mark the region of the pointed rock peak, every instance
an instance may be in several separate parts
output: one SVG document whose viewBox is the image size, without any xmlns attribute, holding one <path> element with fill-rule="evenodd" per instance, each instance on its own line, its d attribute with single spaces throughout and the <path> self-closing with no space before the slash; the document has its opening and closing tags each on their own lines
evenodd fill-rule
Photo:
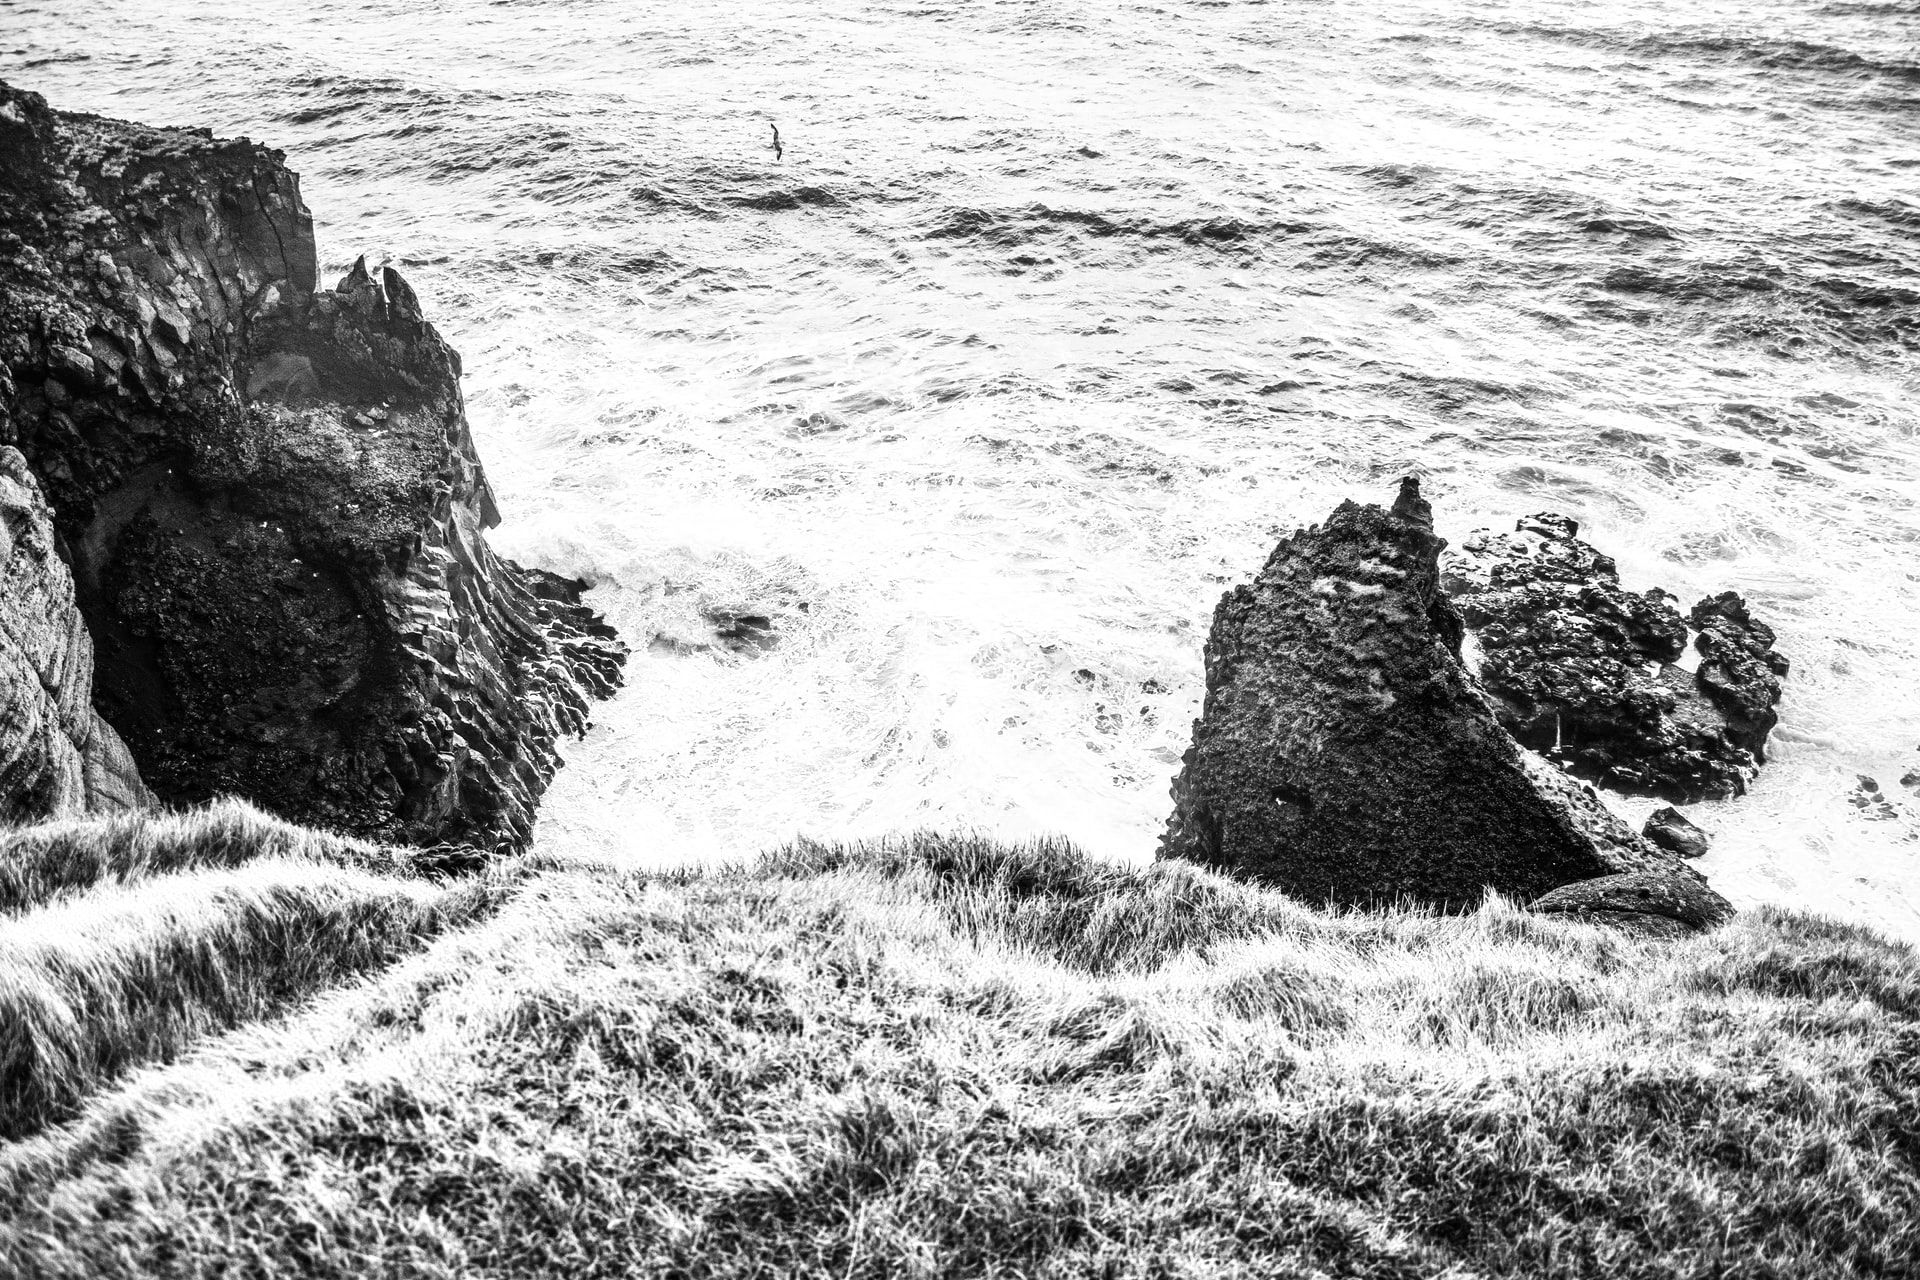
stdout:
<svg viewBox="0 0 1920 1280">
<path fill-rule="evenodd" d="M 373 282 L 367 270 L 365 256 L 358 257 L 351 271 L 339 281 L 335 289 L 336 293 L 351 293 L 369 287 Z"/>
<path fill-rule="evenodd" d="M 389 266 L 382 266 L 382 279 L 389 304 L 391 317 L 396 320 L 424 321 L 424 316 L 415 293 L 398 272 Z"/>
<path fill-rule="evenodd" d="M 1432 528 L 1432 513 L 1430 504 L 1422 497 L 1418 477 L 1408 476 L 1401 480 L 1398 494 L 1392 508 L 1392 514 L 1400 518 L 1411 520 L 1428 528 Z"/>
</svg>

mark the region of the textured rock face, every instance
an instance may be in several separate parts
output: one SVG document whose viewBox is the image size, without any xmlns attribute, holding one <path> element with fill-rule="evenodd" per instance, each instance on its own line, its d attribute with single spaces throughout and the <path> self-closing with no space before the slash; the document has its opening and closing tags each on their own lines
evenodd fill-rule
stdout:
<svg viewBox="0 0 1920 1280">
<path fill-rule="evenodd" d="M 1757 759 L 1764 760 L 1764 743 L 1779 718 L 1774 708 L 1781 695 L 1781 677 L 1789 673 L 1789 659 L 1774 651 L 1775 635 L 1772 629 L 1752 618 L 1743 599 L 1735 592 L 1725 592 L 1698 602 L 1690 612 L 1690 620 L 1699 632 L 1694 643 L 1702 658 L 1695 680 L 1725 717 L 1727 737 L 1751 750 Z"/>
<path fill-rule="evenodd" d="M 1496 720 L 1459 661 L 1460 624 L 1438 587 L 1439 540 L 1416 482 L 1408 480 L 1391 510 L 1346 503 L 1323 525 L 1282 541 L 1254 582 L 1229 591 L 1217 608 L 1205 652 L 1208 693 L 1174 791 L 1175 809 L 1162 843 L 1162 855 L 1184 857 L 1250 874 L 1309 901 L 1363 905 L 1404 896 L 1453 908 L 1473 907 L 1489 886 L 1528 900 L 1564 884 L 1615 873 L 1661 869 L 1698 880 L 1696 873 L 1641 839 L 1570 778 L 1525 755 Z"/>
<path fill-rule="evenodd" d="M 1656 870 L 1606 876 L 1557 888 L 1528 905 L 1530 910 L 1541 913 L 1571 916 L 1661 936 L 1707 929 L 1731 917 L 1732 909 L 1697 876 Z"/>
<path fill-rule="evenodd" d="M 392 270 L 375 280 L 360 266 L 333 290 L 319 293 L 311 221 L 279 153 L 250 143 L 52 112 L 38 96 L 0 89 L 0 442 L 16 444 L 51 499 L 98 655 L 95 703 L 123 735 L 149 785 L 171 802 L 235 792 L 289 817 L 383 839 L 513 848 L 529 836 L 534 805 L 557 765 L 556 739 L 584 727 L 589 702 L 616 684 L 625 649 L 578 600 L 580 585 L 517 567 L 491 553 L 482 535 L 498 518 L 463 415 L 458 358 L 425 320 L 411 288 Z"/>
<path fill-rule="evenodd" d="M 1443 581 L 1480 651 L 1478 677 L 1503 725 L 1524 744 L 1575 773 L 1623 790 L 1683 802 L 1742 794 L 1762 761 L 1787 660 L 1772 650 L 1773 632 L 1751 619 L 1741 598 L 1730 592 L 1699 603 L 1691 614 L 1701 663 L 1695 673 L 1677 665 L 1688 643 L 1688 622 L 1658 588 L 1637 596 L 1621 589 L 1614 562 L 1577 537 L 1578 526 L 1565 516 L 1542 514 L 1520 521 L 1512 534 L 1477 533 L 1445 561 Z"/>
<path fill-rule="evenodd" d="M 1681 857 L 1694 858 L 1705 856 L 1711 846 L 1711 837 L 1671 805 L 1654 811 L 1645 823 L 1642 833 L 1650 842 Z"/>
<path fill-rule="evenodd" d="M 152 802 L 123 743 L 91 706 L 93 655 L 91 640 L 76 608 L 69 570 L 55 552 L 51 515 L 22 456 L 13 448 L 0 445 L 0 823 L 19 823 L 84 812 L 109 812 L 146 806 Z"/>
</svg>

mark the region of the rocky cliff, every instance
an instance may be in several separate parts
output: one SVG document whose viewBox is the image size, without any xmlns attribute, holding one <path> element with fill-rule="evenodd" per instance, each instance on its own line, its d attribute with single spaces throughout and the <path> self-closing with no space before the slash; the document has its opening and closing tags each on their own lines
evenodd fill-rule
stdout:
<svg viewBox="0 0 1920 1280">
<path fill-rule="evenodd" d="M 1644 899 L 1650 913 L 1671 902 L 1723 904 L 1684 863 L 1635 834 L 1574 780 L 1523 752 L 1499 723 L 1459 659 L 1464 626 L 1439 589 L 1439 539 L 1416 482 L 1408 479 L 1391 509 L 1344 502 L 1325 523 L 1280 542 L 1255 580 L 1226 594 L 1217 607 L 1205 651 L 1207 697 L 1173 792 L 1175 805 L 1161 851 L 1248 874 L 1312 902 L 1364 905 L 1410 899 L 1450 908 L 1472 907 L 1490 887 L 1527 900 L 1574 882 L 1627 874 L 1678 878 L 1691 892 Z"/>
<path fill-rule="evenodd" d="M 93 651 L 90 637 L 76 607 L 70 573 L 55 553 L 51 514 L 23 457 L 11 447 L 0 446 L 0 824 L 21 823 L 81 813 L 109 813 L 148 806 L 152 802 L 124 745 L 91 705 Z"/>
<path fill-rule="evenodd" d="M 149 787 L 169 802 L 236 793 L 289 817 L 379 839 L 511 849 L 528 839 L 535 804 L 557 765 L 556 740 L 585 726 L 590 701 L 616 685 L 626 650 L 579 599 L 582 586 L 496 557 L 483 535 L 499 518 L 465 420 L 458 357 L 425 319 L 412 289 L 391 269 L 374 278 L 362 266 L 320 293 L 311 220 L 280 152 L 200 131 L 159 129 L 50 110 L 38 95 L 0 88 L 0 443 L 17 447 L 53 508 L 52 525 L 96 651 L 94 703 L 124 739 Z"/>
</svg>

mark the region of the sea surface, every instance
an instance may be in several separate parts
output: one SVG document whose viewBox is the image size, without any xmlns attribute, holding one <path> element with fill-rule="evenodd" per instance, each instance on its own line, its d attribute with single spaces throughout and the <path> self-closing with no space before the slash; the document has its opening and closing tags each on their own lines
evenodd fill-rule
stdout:
<svg viewBox="0 0 1920 1280">
<path fill-rule="evenodd" d="M 1112 858 L 1151 858 L 1201 689 L 1200 650 L 1216 598 L 1255 571 L 1276 539 L 1349 498 L 1386 502 L 1401 474 L 1420 474 L 1449 538 L 1547 509 L 1575 516 L 1632 588 L 1743 592 L 1794 661 L 1768 767 L 1747 797 L 1694 810 L 1719 839 L 1702 867 L 1730 898 L 1810 906 L 1920 938 L 1920 796 L 1899 782 L 1920 760 L 1920 3 L 1192 0 L 740 0 L 724 5 L 594 0 L 0 1 L 0 76 L 70 109 L 247 135 L 285 149 L 315 216 L 325 269 L 391 262 L 465 359 L 469 414 L 506 515 L 495 545 L 526 562 L 578 576 L 636 649 L 628 679 L 549 793 L 539 839 L 550 852 L 655 865 L 741 855 L 800 834 L 834 839 L 920 826 L 1066 834 Z"/>
</svg>

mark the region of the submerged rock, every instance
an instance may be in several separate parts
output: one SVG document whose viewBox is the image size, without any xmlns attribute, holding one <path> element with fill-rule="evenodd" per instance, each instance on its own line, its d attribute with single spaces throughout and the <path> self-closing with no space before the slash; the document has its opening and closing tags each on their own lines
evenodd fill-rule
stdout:
<svg viewBox="0 0 1920 1280">
<path fill-rule="evenodd" d="M 1443 583 L 1471 634 L 1480 660 L 1477 674 L 1502 724 L 1523 743 L 1577 774 L 1625 791 L 1686 803 L 1742 794 L 1762 761 L 1787 660 L 1772 650 L 1773 632 L 1751 619 L 1741 598 L 1731 592 L 1700 602 L 1691 613 L 1700 659 L 1697 673 L 1680 667 L 1690 630 L 1668 594 L 1655 588 L 1639 595 L 1621 589 L 1614 561 L 1579 539 L 1574 520 L 1544 513 L 1521 521 L 1511 534 L 1476 533 L 1445 564 Z"/>
<path fill-rule="evenodd" d="M 1874 821 L 1895 821 L 1901 817 L 1900 810 L 1889 800 L 1876 779 L 1867 775 L 1856 775 L 1856 784 L 1848 797 L 1849 803 L 1864 818 Z"/>
<path fill-rule="evenodd" d="M 288 817 L 380 839 L 512 848 L 529 838 L 534 806 L 557 765 L 556 739 L 584 728 L 589 702 L 617 684 L 626 650 L 579 600 L 582 586 L 496 557 L 483 535 L 499 518 L 464 417 L 458 362 L 397 272 L 356 266 L 334 289 L 320 293 L 311 221 L 281 154 L 251 143 L 51 111 L 38 95 L 0 89 L 0 440 L 17 446 L 51 500 L 98 656 L 94 697 L 162 798 L 183 803 L 234 792 Z"/>
<path fill-rule="evenodd" d="M 91 705 L 93 658 L 91 639 L 76 607 L 70 573 L 55 551 L 51 514 L 21 453 L 0 445 L 0 825 L 82 813 L 103 813 L 145 807 L 153 803 L 123 742 Z"/>
<path fill-rule="evenodd" d="M 1438 587 L 1438 556 L 1442 546 L 1416 481 L 1406 480 L 1392 510 L 1344 502 L 1326 523 L 1280 542 L 1256 580 L 1227 593 L 1217 607 L 1205 652 L 1207 697 L 1173 791 L 1175 806 L 1160 851 L 1254 876 L 1309 901 L 1359 905 L 1408 898 L 1449 908 L 1474 907 L 1489 887 L 1528 900 L 1558 886 L 1616 873 L 1658 870 L 1698 880 L 1697 874 L 1643 840 L 1572 779 L 1524 753 L 1497 721 L 1460 662 L 1461 623 Z"/>
</svg>

